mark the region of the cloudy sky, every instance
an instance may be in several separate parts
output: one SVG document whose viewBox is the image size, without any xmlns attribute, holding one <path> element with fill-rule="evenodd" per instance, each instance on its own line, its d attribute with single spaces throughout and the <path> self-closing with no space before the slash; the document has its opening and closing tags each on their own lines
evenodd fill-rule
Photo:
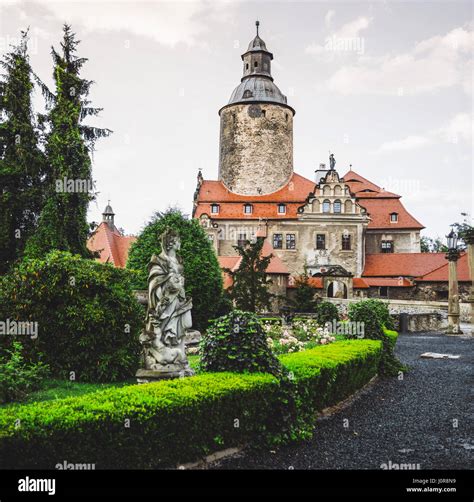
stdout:
<svg viewBox="0 0 474 502">
<path fill-rule="evenodd" d="M 115 134 L 99 143 L 94 158 L 94 175 L 99 193 L 97 203 L 91 204 L 90 219 L 97 222 L 109 197 L 116 214 L 116 223 L 128 233 L 137 233 L 153 212 L 177 205 L 190 214 L 197 170 L 201 168 L 206 179 L 217 178 L 219 124 L 218 109 L 226 103 L 241 77 L 241 54 L 253 36 L 255 19 L 261 20 L 260 34 L 274 55 L 273 74 L 276 82 L 296 111 L 294 126 L 294 171 L 312 179 L 316 167 L 327 160 L 329 150 L 335 153 L 339 174 L 344 174 L 351 163 L 355 171 L 391 191 L 400 193 L 408 210 L 427 227 L 423 234 L 444 236 L 461 211 L 473 212 L 472 125 L 472 87 L 473 23 L 471 3 L 462 1 L 412 2 L 364 2 L 180 1 L 34 1 L 0 0 L 0 53 L 17 40 L 20 30 L 30 25 L 31 64 L 44 81 L 52 84 L 50 46 L 58 46 L 63 22 L 70 22 L 82 41 L 78 54 L 90 59 L 82 74 L 96 82 L 91 95 L 94 104 L 105 109 L 92 124 L 111 128 Z M 37 107 L 41 107 L 41 96 L 36 96 Z"/>
</svg>

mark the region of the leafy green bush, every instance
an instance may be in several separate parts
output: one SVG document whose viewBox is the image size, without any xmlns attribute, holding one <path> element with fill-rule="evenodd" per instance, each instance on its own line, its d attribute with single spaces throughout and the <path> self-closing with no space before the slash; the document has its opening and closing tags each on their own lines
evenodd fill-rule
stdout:
<svg viewBox="0 0 474 502">
<path fill-rule="evenodd" d="M 44 380 L 49 375 L 49 369 L 47 365 L 40 361 L 36 363 L 29 363 L 25 362 L 22 354 L 22 343 L 14 341 L 10 349 L 6 349 L 0 353 L 0 403 L 22 400 L 31 392 L 40 388 Z"/>
<path fill-rule="evenodd" d="M 131 246 L 127 263 L 127 268 L 137 270 L 137 277 L 133 284 L 136 289 L 147 289 L 147 268 L 151 255 L 161 253 L 161 233 L 168 227 L 175 229 L 181 237 L 181 249 L 179 253 L 183 260 L 186 292 L 193 300 L 193 325 L 200 330 L 205 330 L 209 320 L 224 312 L 228 309 L 228 302 L 223 297 L 223 286 L 222 273 L 210 240 L 197 220 L 185 218 L 182 213 L 177 210 L 170 210 L 163 214 L 157 212 L 145 227 L 135 242 Z"/>
<path fill-rule="evenodd" d="M 322 301 L 317 304 L 316 309 L 316 318 L 319 325 L 322 326 L 329 322 L 332 324 L 333 320 L 338 321 L 339 319 L 339 313 L 336 305 L 328 301 Z"/>
<path fill-rule="evenodd" d="M 231 374 L 223 372 L 202 374 L 194 377 L 119 388 L 113 388 L 78 397 L 12 407 L 0 408 L 0 468 L 54 468 L 59 459 L 88 458 L 98 469 L 113 468 L 153 468 L 171 466 L 194 460 L 220 449 L 272 439 L 277 442 L 311 437 L 317 411 L 342 399 L 366 383 L 376 374 L 381 348 L 380 342 L 368 340 L 353 340 L 320 347 L 295 354 L 281 356 L 281 360 L 292 373 L 292 386 L 268 374 Z M 126 419 L 130 419 L 130 427 L 123 427 Z"/>
<path fill-rule="evenodd" d="M 42 352 L 54 376 L 68 379 L 72 371 L 78 381 L 113 381 L 127 378 L 133 375 L 139 364 L 139 347 L 138 336 L 143 320 L 143 311 L 134 296 L 127 271 L 59 251 L 53 251 L 43 259 L 26 259 L 0 280 L 0 319 L 10 319 L 38 323 L 38 337 L 34 340 L 24 338 L 24 355 L 28 360 L 35 361 L 37 352 Z M 12 337 L 2 337 L 2 344 L 11 343 Z"/>
<path fill-rule="evenodd" d="M 366 300 L 362 300 L 356 303 L 350 303 L 348 311 L 349 317 L 352 322 L 356 322 L 363 323 L 364 329 L 364 337 L 370 339 L 381 340 L 383 345 L 383 354 L 380 365 L 379 372 L 385 375 L 394 375 L 405 368 L 397 359 L 394 354 L 395 343 L 393 339 L 393 335 L 388 335 L 386 331 L 392 329 L 393 325 L 387 304 L 379 300 L 371 299 Z"/>
<path fill-rule="evenodd" d="M 257 316 L 253 313 L 236 310 L 229 314 L 212 321 L 201 342 L 201 368 L 205 371 L 264 372 L 279 376 L 281 375 L 281 366 L 278 360 L 272 352 L 266 341 L 266 336 Z"/>
</svg>

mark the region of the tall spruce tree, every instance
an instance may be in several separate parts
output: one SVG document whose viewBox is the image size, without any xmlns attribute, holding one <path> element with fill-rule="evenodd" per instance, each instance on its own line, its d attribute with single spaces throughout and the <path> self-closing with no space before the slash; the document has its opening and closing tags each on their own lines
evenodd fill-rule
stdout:
<svg viewBox="0 0 474 502">
<path fill-rule="evenodd" d="M 272 299 L 276 296 L 269 291 L 269 285 L 273 282 L 269 279 L 266 271 L 273 255 L 263 256 L 262 251 L 264 242 L 264 238 L 258 238 L 253 242 L 248 241 L 243 245 L 234 246 L 241 258 L 240 266 L 237 270 L 224 269 L 232 278 L 233 284 L 229 292 L 229 296 L 240 310 L 251 312 L 256 312 L 261 310 L 270 308 Z"/>
<path fill-rule="evenodd" d="M 22 31 L 20 43 L 6 54 L 0 62 L 4 72 L 0 84 L 0 273 L 5 272 L 14 261 L 22 255 L 27 240 L 36 228 L 43 201 L 43 182 L 45 166 L 44 154 L 38 146 L 39 136 L 32 108 L 33 75 L 27 51 L 28 33 Z"/>
<path fill-rule="evenodd" d="M 69 25 L 65 24 L 63 28 L 63 37 L 60 54 L 52 47 L 54 70 L 55 93 L 51 92 L 45 85 L 40 82 L 47 104 L 49 113 L 46 118 L 49 128 L 46 140 L 46 154 L 48 159 L 47 198 L 40 217 L 38 229 L 27 245 L 26 253 L 31 256 L 41 256 L 53 249 L 64 250 L 79 254 L 84 257 L 92 257 L 86 246 L 90 228 L 87 222 L 87 210 L 90 201 L 94 199 L 91 157 L 95 142 L 99 138 L 108 136 L 111 131 L 86 125 L 82 122 L 86 117 L 97 115 L 102 109 L 91 107 L 87 98 L 93 81 L 81 78 L 80 71 L 87 59 L 76 56 L 77 47 L 80 42 L 72 31 Z"/>
</svg>

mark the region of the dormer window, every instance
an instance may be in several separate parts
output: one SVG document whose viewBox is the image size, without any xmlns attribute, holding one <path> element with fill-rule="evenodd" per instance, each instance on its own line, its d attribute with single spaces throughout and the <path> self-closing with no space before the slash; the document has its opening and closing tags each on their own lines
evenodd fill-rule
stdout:
<svg viewBox="0 0 474 502">
<path fill-rule="evenodd" d="M 245 99 L 253 97 L 253 95 L 251 91 L 247 89 L 248 90 L 245 90 L 243 94 L 243 98 Z"/>
<path fill-rule="evenodd" d="M 397 223 L 398 221 L 398 213 L 394 212 L 392 213 L 390 213 L 390 222 L 393 223 Z"/>
<path fill-rule="evenodd" d="M 286 214 L 286 204 L 281 203 L 279 204 L 278 205 L 278 214 Z"/>
<path fill-rule="evenodd" d="M 211 214 L 219 214 L 219 204 L 211 204 Z"/>
<path fill-rule="evenodd" d="M 253 210 L 253 206 L 250 204 L 244 204 L 243 209 L 244 214 L 252 214 Z"/>
</svg>

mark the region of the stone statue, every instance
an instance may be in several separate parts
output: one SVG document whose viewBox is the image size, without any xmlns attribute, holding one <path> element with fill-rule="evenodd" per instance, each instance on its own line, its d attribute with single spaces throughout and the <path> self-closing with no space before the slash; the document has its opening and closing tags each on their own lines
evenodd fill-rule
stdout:
<svg viewBox="0 0 474 502">
<path fill-rule="evenodd" d="M 336 159 L 335 161 L 334 154 L 331 153 L 329 157 L 330 165 L 330 169 L 333 170 L 335 169 Z"/>
<path fill-rule="evenodd" d="M 180 248 L 180 237 L 173 229 L 166 229 L 161 238 L 162 250 L 159 256 L 153 255 L 150 260 L 148 267 L 148 305 L 145 323 L 145 328 L 140 337 L 142 348 L 142 368 L 138 370 L 136 375 L 139 382 L 146 382 L 159 379 L 183 376 L 190 376 L 194 374 L 188 363 L 185 350 L 185 340 L 186 332 L 191 329 L 192 323 L 191 311 L 192 307 L 192 298 L 186 298 L 184 286 L 183 266 L 177 252 Z"/>
</svg>

